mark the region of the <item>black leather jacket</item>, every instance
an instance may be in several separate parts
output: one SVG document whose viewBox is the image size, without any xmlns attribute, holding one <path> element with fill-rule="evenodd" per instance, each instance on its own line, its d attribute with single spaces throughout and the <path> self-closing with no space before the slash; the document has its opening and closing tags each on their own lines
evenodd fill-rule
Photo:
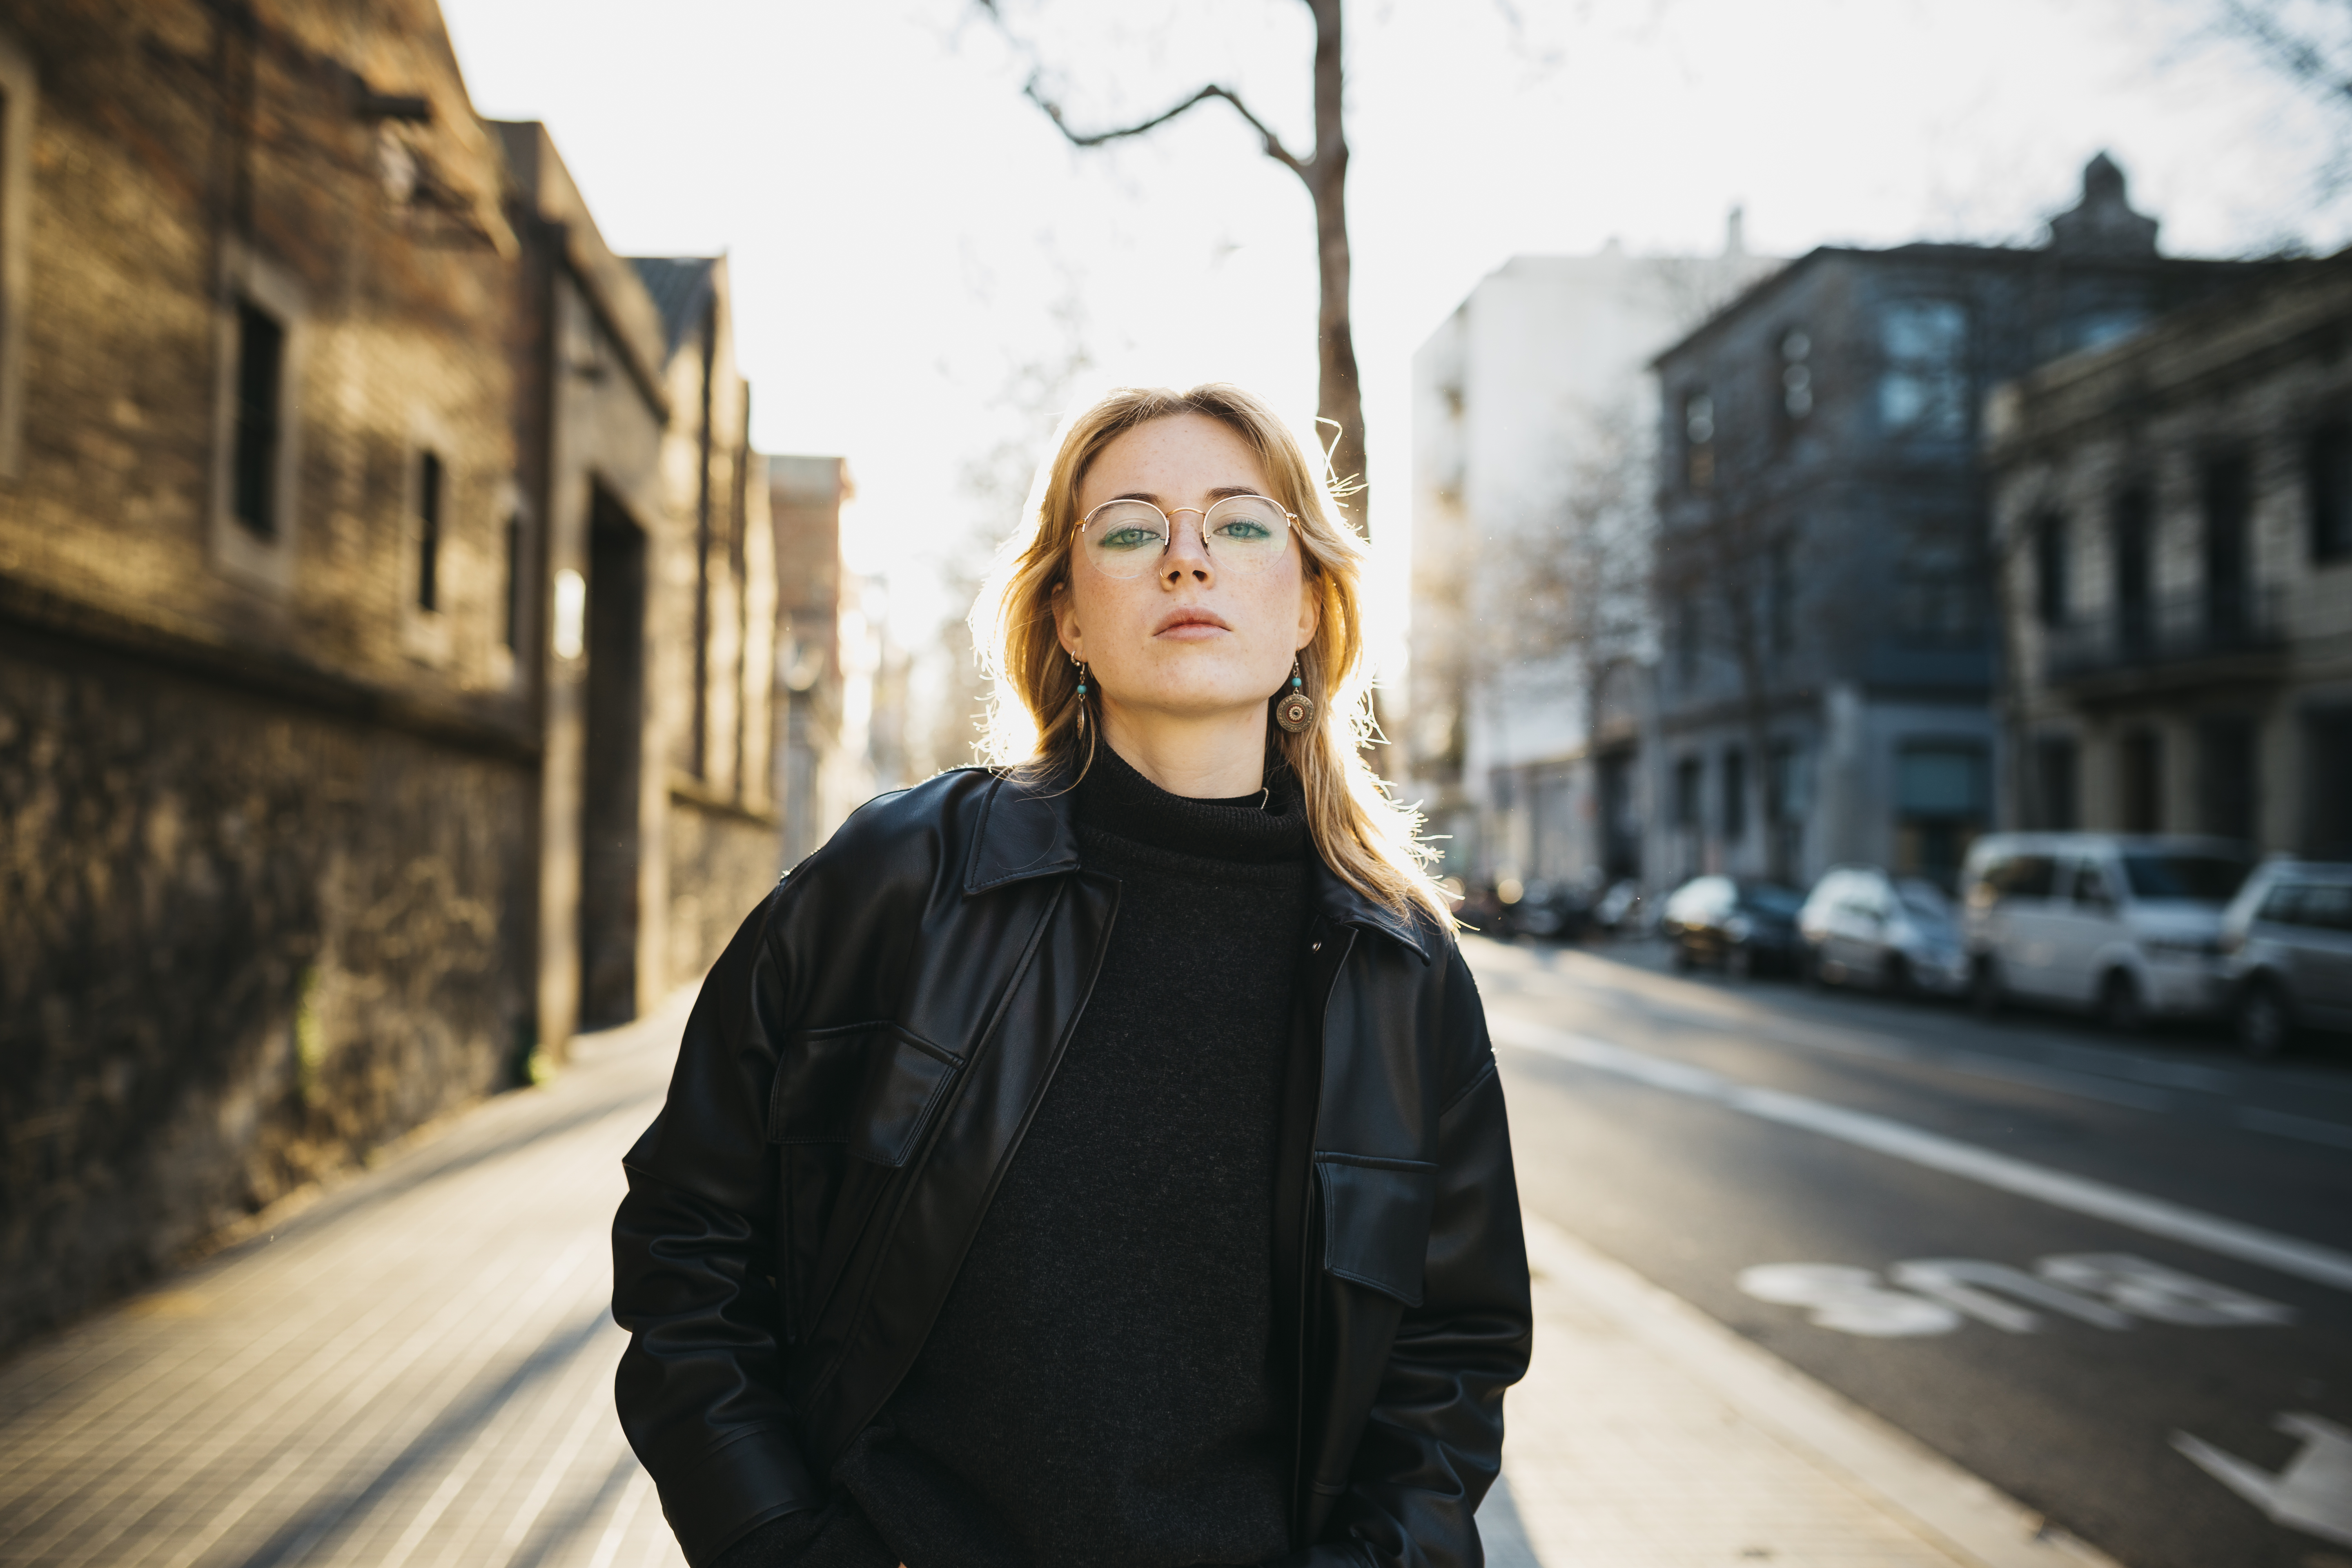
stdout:
<svg viewBox="0 0 2352 1568">
<path fill-rule="evenodd" d="M 620 1418 L 696 1568 L 763 1521 L 825 1502 L 830 1467 L 886 1403 L 917 1355 L 1087 1001 L 1118 909 L 1120 883 L 1081 866 L 1068 798 L 965 769 L 869 804 L 777 888 L 735 938 L 707 980 L 687 1027 L 666 1108 L 626 1159 L 629 1191 L 614 1221 L 614 1317 L 632 1335 L 616 1380 Z M 1530 1292 L 1502 1095 L 1475 988 L 1451 936 L 1384 910 L 1318 866 L 1276 1190 L 1276 1367 L 1296 1390 L 1295 1561 L 1310 1565 L 1472 1565 L 1480 1560 L 1472 1517 L 1499 1466 L 1503 1390 L 1523 1374 L 1530 1348 Z"/>
</svg>

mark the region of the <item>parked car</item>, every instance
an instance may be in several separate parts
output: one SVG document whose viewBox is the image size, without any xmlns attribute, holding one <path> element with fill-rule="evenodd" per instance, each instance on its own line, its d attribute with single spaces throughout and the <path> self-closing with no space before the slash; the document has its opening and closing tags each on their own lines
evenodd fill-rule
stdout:
<svg viewBox="0 0 2352 1568">
<path fill-rule="evenodd" d="M 1849 866 L 1831 868 L 1815 885 L 1797 920 L 1808 974 L 1826 984 L 1871 986 L 1894 994 L 1919 992 L 1949 995 L 1966 993 L 1971 971 L 1956 912 L 1939 888 L 1920 879 L 1897 879 L 1876 867 Z"/>
<path fill-rule="evenodd" d="M 1498 930 L 1505 934 L 1519 934 L 1570 942 L 1581 934 L 1590 914 L 1590 902 L 1575 884 L 1539 878 L 1522 882 L 1507 878 L 1496 886 L 1499 909 Z"/>
<path fill-rule="evenodd" d="M 2229 999 L 2219 946 L 2222 911 L 2245 881 L 2253 861 L 2242 845 L 2211 838 L 2068 833 L 1991 835 L 1972 846 L 1963 875 L 1965 934 L 1971 964 L 1971 994 L 1987 1013 L 2013 998 L 2093 1012 L 2113 1028 L 2133 1031 L 2151 1017 L 2218 1016 Z"/>
<path fill-rule="evenodd" d="M 2304 1030 L 2352 1031 L 2352 865 L 2274 860 L 2261 867 L 2246 881 L 2221 918 L 2220 943 L 2239 1043 L 2249 1055 L 2266 1057 L 2280 1053 Z"/>
<path fill-rule="evenodd" d="M 1637 935 L 1646 929 L 1651 910 L 1639 881 L 1625 878 L 1610 886 L 1602 894 L 1592 910 L 1592 921 L 1601 929 L 1617 935 Z"/>
<path fill-rule="evenodd" d="M 1704 963 L 1719 966 L 1730 973 L 1795 972 L 1801 948 L 1796 921 L 1805 896 L 1791 889 L 1763 881 L 1708 874 L 1685 883 L 1664 900 L 1660 930 L 1672 944 L 1675 966 L 1687 969 Z"/>
</svg>

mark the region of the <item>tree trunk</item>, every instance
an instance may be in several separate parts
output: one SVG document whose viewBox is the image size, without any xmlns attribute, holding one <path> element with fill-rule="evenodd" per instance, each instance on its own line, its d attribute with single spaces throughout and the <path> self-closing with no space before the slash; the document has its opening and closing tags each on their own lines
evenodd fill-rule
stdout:
<svg viewBox="0 0 2352 1568">
<path fill-rule="evenodd" d="M 1318 429 L 1318 445 L 1329 441 L 1330 471 L 1334 483 L 1354 487 L 1345 504 L 1359 531 L 1370 538 L 1370 496 L 1361 395 L 1352 334 L 1349 301 L 1351 263 L 1345 206 L 1345 182 L 1349 153 L 1344 132 L 1343 0 L 1308 0 L 1317 28 L 1314 81 L 1316 152 L 1307 172 L 1317 223 L 1319 299 L 1318 326 L 1318 418 L 1331 424 Z"/>
</svg>

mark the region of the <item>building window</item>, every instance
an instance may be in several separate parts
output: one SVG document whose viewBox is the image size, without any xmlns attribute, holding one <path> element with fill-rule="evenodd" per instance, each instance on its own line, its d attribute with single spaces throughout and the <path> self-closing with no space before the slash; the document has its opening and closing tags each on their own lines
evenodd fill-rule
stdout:
<svg viewBox="0 0 2352 1568">
<path fill-rule="evenodd" d="M 1810 775 L 1803 749 L 1796 740 L 1782 740 L 1772 743 L 1764 779 L 1764 811 L 1778 865 L 1793 876 L 1802 860 L 1805 819 L 1810 812 Z"/>
<path fill-rule="evenodd" d="M 1685 758 L 1677 763 L 1675 773 L 1674 794 L 1674 821 L 1678 829 L 1696 830 L 1702 825 L 1703 763 L 1699 758 Z"/>
<path fill-rule="evenodd" d="M 2123 736 L 2119 754 L 2119 774 L 2121 816 L 2125 832 L 2155 833 L 2164 829 L 2163 747 L 2160 734 L 2144 729 Z"/>
<path fill-rule="evenodd" d="M 1984 827 L 1987 816 L 1986 753 L 1982 744 L 1959 740 L 1904 742 L 1896 755 L 1896 870 L 1901 874 L 1922 877 L 1951 890 L 1970 843 Z"/>
<path fill-rule="evenodd" d="M 1785 536 L 1771 542 L 1768 560 L 1768 593 L 1767 623 L 1769 645 L 1772 652 L 1782 655 L 1791 652 L 1795 646 L 1797 581 L 1794 568 L 1795 541 Z"/>
<path fill-rule="evenodd" d="M 1722 764 L 1722 833 L 1727 843 L 1736 844 L 1744 837 L 1747 825 L 1747 800 L 1746 755 L 1743 749 L 1732 748 L 1726 751 Z"/>
<path fill-rule="evenodd" d="M 423 610 L 438 611 L 445 480 L 443 462 L 436 454 L 427 449 L 419 458 L 417 507 L 419 548 L 417 561 L 416 605 Z"/>
<path fill-rule="evenodd" d="M 2071 598 L 2069 580 L 2069 537 L 2065 519 L 2058 514 L 2042 517 L 2033 530 L 2034 585 L 2037 619 L 2042 626 L 2055 628 L 2064 626 Z"/>
<path fill-rule="evenodd" d="M 1897 584 L 1897 616 L 1906 639 L 1926 646 L 1947 647 L 1969 643 L 1979 635 L 1978 597 L 1972 574 L 1962 552 L 1947 545 L 1916 550 L 1902 567 Z"/>
<path fill-rule="evenodd" d="M 1685 589 L 1674 601 L 1671 633 L 1675 680 L 1680 687 L 1687 688 L 1696 684 L 1698 669 L 1702 628 L 1696 594 Z"/>
<path fill-rule="evenodd" d="M 2114 554 L 2116 631 L 2120 651 L 2129 656 L 2146 652 L 2152 634 L 2151 565 L 2152 502 L 2147 489 L 2137 486 L 2125 490 L 2116 500 L 2114 517 Z"/>
<path fill-rule="evenodd" d="M 2198 726 L 2200 830 L 2211 835 L 2250 841 L 2257 836 L 2257 773 L 2258 736 L 2254 721 L 2241 716 L 2207 719 Z"/>
<path fill-rule="evenodd" d="M 1516 805 L 1515 774 L 1511 768 L 1503 767 L 1491 770 L 1489 776 L 1489 798 L 1494 810 L 1506 813 L 1515 810 Z"/>
<path fill-rule="evenodd" d="M 2305 482 L 2309 549 L 2312 561 L 2324 563 L 2352 558 L 2352 425 L 2331 423 L 2314 432 L 2307 445 Z"/>
<path fill-rule="evenodd" d="M 2352 860 L 2352 709 L 2335 708 L 2308 711 L 2304 718 L 2304 848 L 2309 858 L 2325 860 Z"/>
<path fill-rule="evenodd" d="M 286 331 L 277 318 L 249 300 L 236 301 L 236 356 L 231 485 L 233 515 L 260 539 L 275 539 L 278 533 L 278 458 L 282 431 L 282 393 Z"/>
<path fill-rule="evenodd" d="M 2029 826 L 2050 831 L 2072 831 L 2079 826 L 2078 796 L 2078 746 L 2071 736 L 2048 736 L 2036 739 L 2031 753 L 2032 773 L 2028 783 L 2027 816 Z"/>
<path fill-rule="evenodd" d="M 2135 308 L 2114 308 L 2092 312 L 2077 319 L 2065 334 L 2071 352 L 2097 347 L 2117 341 L 2137 331 L 2146 321 L 2146 313 Z"/>
<path fill-rule="evenodd" d="M 1770 364 L 1772 399 L 1778 412 L 1778 426 L 1784 438 L 1793 434 L 1813 409 L 1814 396 L 1811 360 L 1811 342 L 1809 333 L 1799 327 L 1783 331 L 1778 342 L 1778 354 Z"/>
<path fill-rule="evenodd" d="M 1681 402 L 1685 484 L 1695 490 L 1711 488 L 1715 478 L 1716 415 L 1711 395 L 1703 389 L 1687 393 Z"/>
<path fill-rule="evenodd" d="M 523 523 L 520 513 L 509 515 L 505 531 L 506 561 L 506 586 L 502 643 L 509 651 L 520 650 L 523 616 L 525 575 Z"/>
<path fill-rule="evenodd" d="M 303 520 L 300 489 L 307 302 L 299 279 L 233 237 L 223 242 L 223 287 L 213 306 L 211 414 L 213 442 L 207 531 L 212 565 L 248 587 L 281 596 L 292 592 Z"/>
<path fill-rule="evenodd" d="M 2202 489 L 2205 615 L 2207 632 L 2224 640 L 2242 635 L 2251 625 L 2249 515 L 2252 497 L 2252 467 L 2243 455 L 2232 455 L 2210 460 L 2204 467 Z"/>
<path fill-rule="evenodd" d="M 1967 313 L 1961 305 L 1951 300 L 1922 300 L 1893 302 L 1884 308 L 1881 320 L 1881 346 L 1884 358 L 1879 401 L 1882 422 L 1890 433 L 1941 439 L 1963 438 L 1969 430 L 1969 380 L 1967 363 Z"/>
</svg>

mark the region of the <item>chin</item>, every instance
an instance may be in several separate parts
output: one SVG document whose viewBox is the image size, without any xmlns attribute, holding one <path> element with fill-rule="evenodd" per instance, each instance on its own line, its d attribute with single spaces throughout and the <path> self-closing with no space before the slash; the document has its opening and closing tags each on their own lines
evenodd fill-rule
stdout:
<svg viewBox="0 0 2352 1568">
<path fill-rule="evenodd" d="M 1263 703 L 1270 699 L 1271 691 L 1258 692 L 1247 682 L 1170 682 L 1139 693 L 1125 705 L 1139 711 L 1187 719 L 1203 719 L 1229 713 L 1254 703 Z"/>
</svg>

